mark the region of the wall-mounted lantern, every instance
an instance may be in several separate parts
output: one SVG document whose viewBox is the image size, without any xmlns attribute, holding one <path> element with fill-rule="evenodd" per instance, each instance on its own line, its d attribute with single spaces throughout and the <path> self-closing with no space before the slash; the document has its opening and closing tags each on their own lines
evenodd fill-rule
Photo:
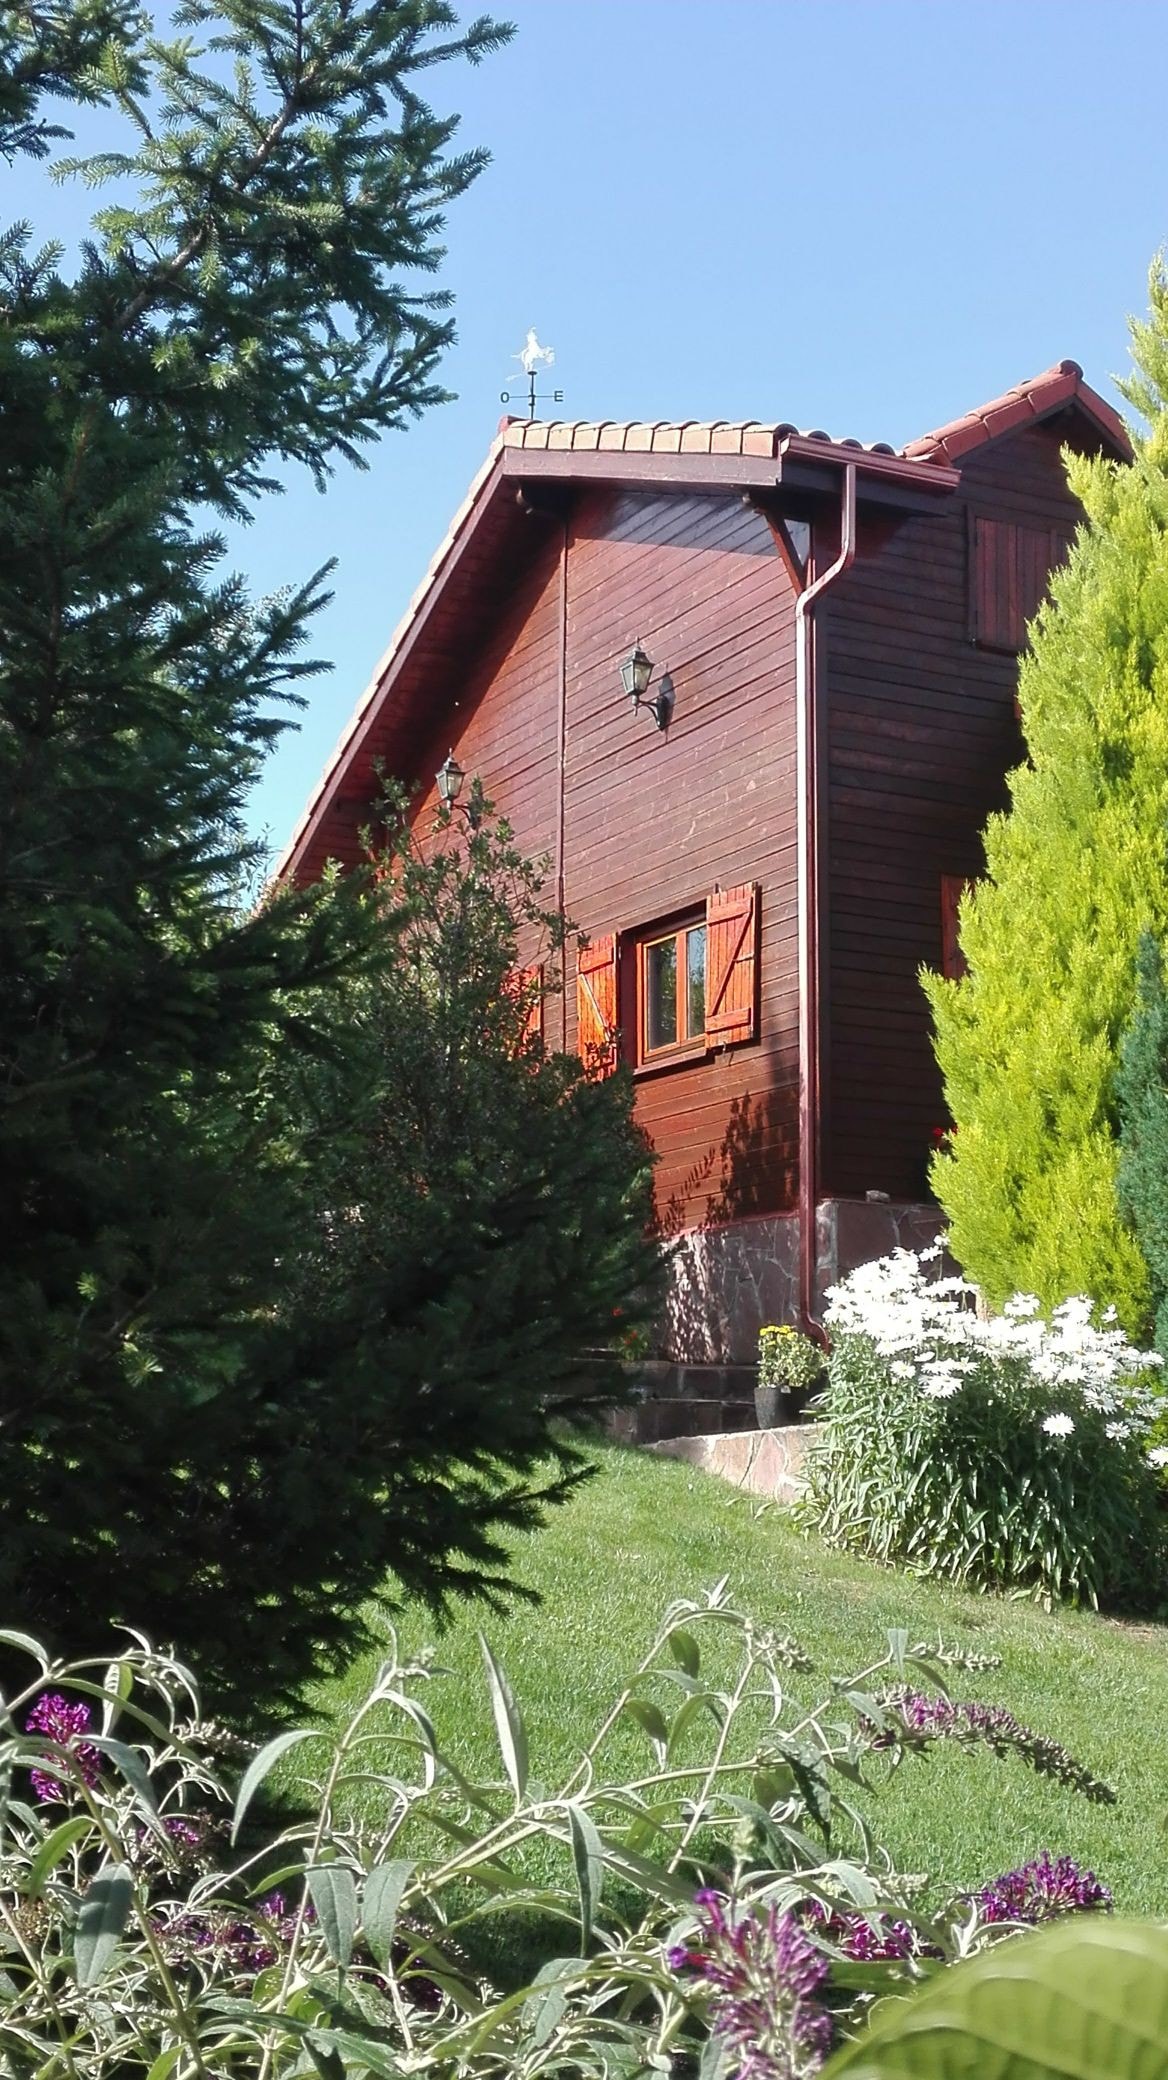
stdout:
<svg viewBox="0 0 1168 2080">
<path fill-rule="evenodd" d="M 452 750 L 434 778 L 440 801 L 444 809 L 453 814 L 466 777 L 464 769 L 459 765 Z M 472 786 L 471 799 L 460 811 L 471 831 L 477 830 L 481 819 L 481 792 L 477 782 Z"/>
<path fill-rule="evenodd" d="M 619 666 L 623 690 L 637 713 L 643 704 L 652 715 L 657 729 L 663 731 L 668 727 L 674 704 L 672 687 L 667 673 L 653 698 L 647 697 L 654 670 L 654 664 L 639 642 Z"/>
<path fill-rule="evenodd" d="M 438 794 L 444 808 L 449 809 L 453 808 L 461 791 L 465 776 L 464 770 L 460 767 L 451 751 L 435 777 Z"/>
</svg>

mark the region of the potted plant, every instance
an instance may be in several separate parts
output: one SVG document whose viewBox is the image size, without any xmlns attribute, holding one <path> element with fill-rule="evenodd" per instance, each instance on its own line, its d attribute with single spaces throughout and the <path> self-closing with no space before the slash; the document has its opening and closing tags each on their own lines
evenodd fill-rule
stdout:
<svg viewBox="0 0 1168 2080">
<path fill-rule="evenodd" d="M 762 1326 L 759 1335 L 758 1379 L 754 1395 L 757 1424 L 763 1430 L 799 1419 L 809 1393 L 818 1385 L 824 1369 L 824 1355 L 812 1339 L 788 1324 Z"/>
</svg>

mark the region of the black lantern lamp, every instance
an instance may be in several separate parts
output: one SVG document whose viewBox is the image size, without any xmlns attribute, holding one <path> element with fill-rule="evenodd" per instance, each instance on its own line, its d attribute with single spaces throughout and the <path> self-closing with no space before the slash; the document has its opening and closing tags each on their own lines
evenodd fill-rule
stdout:
<svg viewBox="0 0 1168 2080">
<path fill-rule="evenodd" d="M 461 790 L 465 777 L 465 771 L 460 767 L 451 751 L 446 760 L 435 776 L 438 795 L 444 808 L 453 809 Z"/>
<path fill-rule="evenodd" d="M 638 709 L 643 698 L 647 694 L 654 668 L 653 663 L 638 641 L 632 652 L 621 662 L 620 671 L 624 692 L 631 700 L 634 710 Z"/>
<path fill-rule="evenodd" d="M 664 678 L 656 695 L 650 700 L 647 696 L 654 669 L 654 664 L 639 642 L 621 663 L 620 670 L 623 689 L 636 713 L 643 704 L 649 709 L 658 730 L 663 731 L 667 728 L 673 709 L 673 692 L 668 673 Z"/>
</svg>

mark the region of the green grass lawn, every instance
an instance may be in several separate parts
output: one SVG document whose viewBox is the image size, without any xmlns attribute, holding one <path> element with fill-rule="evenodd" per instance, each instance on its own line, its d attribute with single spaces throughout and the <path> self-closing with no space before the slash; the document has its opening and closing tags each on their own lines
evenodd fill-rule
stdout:
<svg viewBox="0 0 1168 2080">
<path fill-rule="evenodd" d="M 543 1599 L 501 1618 L 465 1609 L 440 1642 L 440 1660 L 453 1673 L 433 1684 L 427 1701 L 446 1751 L 465 1771 L 499 1776 L 477 1636 L 482 1623 L 523 1707 L 530 1734 L 532 1773 L 551 1789 L 565 1777 L 675 1596 L 699 1596 L 726 1574 L 735 1604 L 797 1637 L 816 1663 L 817 1678 L 853 1673 L 884 1652 L 886 1628 L 903 1624 L 915 1640 L 937 1638 L 1002 1656 L 999 1670 L 954 1678 L 953 1694 L 1006 1704 L 1019 1718 L 1063 1742 L 1119 1794 L 1116 1806 L 1100 1808 L 1030 1772 L 1020 1761 L 941 1748 L 903 1765 L 870 1808 L 874 1829 L 902 1869 L 929 1872 L 949 1886 L 971 1886 L 1048 1848 L 1090 1865 L 1112 1888 L 1123 1911 L 1168 1914 L 1168 1627 L 1135 1626 L 911 1581 L 831 1552 L 798 1532 L 779 1509 L 760 1510 L 725 1485 L 682 1464 L 619 1448 L 598 1447 L 596 1478 L 540 1532 L 516 1542 L 513 1571 Z M 375 1664 L 359 1662 L 321 1698 L 329 1710 L 363 1694 Z M 620 1732 L 630 1776 L 649 1766 L 645 1737 L 630 1724 Z M 434 1635 L 425 1614 L 405 1613 L 398 1634 L 413 1648 Z"/>
</svg>

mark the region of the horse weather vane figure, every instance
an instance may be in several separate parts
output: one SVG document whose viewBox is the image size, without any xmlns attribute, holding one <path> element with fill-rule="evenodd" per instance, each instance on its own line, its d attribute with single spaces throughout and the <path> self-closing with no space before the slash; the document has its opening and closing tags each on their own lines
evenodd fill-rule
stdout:
<svg viewBox="0 0 1168 2080">
<path fill-rule="evenodd" d="M 549 396 L 537 393 L 537 374 L 540 366 L 549 367 L 554 363 L 554 350 L 539 343 L 535 330 L 529 329 L 523 350 L 511 358 L 519 362 L 527 382 L 528 393 L 527 400 L 529 421 L 535 421 L 537 401 L 563 402 L 563 390 L 556 388 Z M 500 400 L 506 405 L 512 401 L 513 391 L 505 389 L 500 392 Z"/>
</svg>

